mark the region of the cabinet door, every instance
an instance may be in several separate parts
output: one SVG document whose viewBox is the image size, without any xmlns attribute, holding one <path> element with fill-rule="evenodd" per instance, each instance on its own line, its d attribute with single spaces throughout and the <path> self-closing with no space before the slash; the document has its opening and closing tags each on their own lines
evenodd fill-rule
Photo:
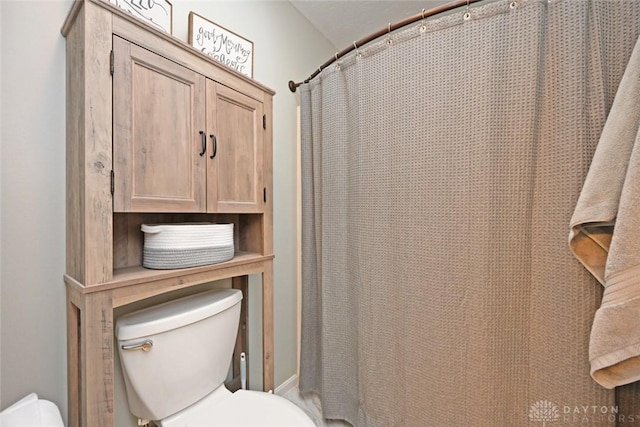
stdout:
<svg viewBox="0 0 640 427">
<path fill-rule="evenodd" d="M 207 211 L 212 212 L 243 213 L 263 212 L 263 103 L 246 96 L 213 81 L 207 79 L 207 126 L 211 143 L 207 176 Z M 217 148 L 214 157 L 213 148 Z"/>
<path fill-rule="evenodd" d="M 113 125 L 114 191 L 114 212 L 203 212 L 206 207 L 206 156 L 202 153 L 205 134 L 205 77 L 127 41 L 114 36 L 114 73 L 113 77 L 114 117 Z"/>
</svg>

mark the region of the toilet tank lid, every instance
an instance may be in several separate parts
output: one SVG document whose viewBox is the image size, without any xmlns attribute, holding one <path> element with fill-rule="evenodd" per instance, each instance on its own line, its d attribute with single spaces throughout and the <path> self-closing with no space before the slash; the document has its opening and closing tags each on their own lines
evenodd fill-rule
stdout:
<svg viewBox="0 0 640 427">
<path fill-rule="evenodd" d="M 184 297 L 124 315 L 118 318 L 116 325 L 116 335 L 119 340 L 128 340 L 146 337 L 168 331 L 197 322 L 217 314 L 239 303 L 242 299 L 242 291 L 235 289 L 223 289 L 204 292 Z"/>
</svg>

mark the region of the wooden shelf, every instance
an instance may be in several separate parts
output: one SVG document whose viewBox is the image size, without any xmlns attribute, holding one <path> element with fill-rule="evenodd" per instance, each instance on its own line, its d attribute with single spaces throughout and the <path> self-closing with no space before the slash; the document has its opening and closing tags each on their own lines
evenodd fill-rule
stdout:
<svg viewBox="0 0 640 427">
<path fill-rule="evenodd" d="M 148 297 L 199 284 L 238 276 L 246 274 L 258 274 L 264 270 L 263 262 L 273 260 L 274 255 L 265 255 L 249 252 L 237 252 L 232 260 L 221 263 L 189 268 L 170 270 L 157 270 L 147 269 L 141 266 L 128 267 L 114 270 L 114 280 L 100 285 L 85 286 L 70 276 L 65 275 L 65 282 L 83 294 L 107 291 L 111 291 L 114 308 Z"/>
<path fill-rule="evenodd" d="M 114 284 L 118 286 L 127 286 L 138 283 L 161 280 L 170 277 L 187 276 L 203 272 L 219 270 L 239 265 L 242 265 L 266 259 L 273 259 L 273 255 L 266 257 L 260 254 L 249 252 L 236 252 L 233 259 L 222 263 L 212 264 L 203 266 L 180 269 L 168 270 L 164 270 L 148 269 L 141 266 L 127 267 L 114 270 L 114 280 L 109 284 Z"/>
</svg>

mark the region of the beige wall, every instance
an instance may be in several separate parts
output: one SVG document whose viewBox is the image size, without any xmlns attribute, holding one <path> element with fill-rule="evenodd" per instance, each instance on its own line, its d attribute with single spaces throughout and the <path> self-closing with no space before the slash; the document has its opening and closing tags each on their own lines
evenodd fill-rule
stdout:
<svg viewBox="0 0 640 427">
<path fill-rule="evenodd" d="M 0 210 L 1 261 L 0 268 L 0 410 L 31 391 L 57 403 L 66 416 L 65 298 L 62 278 L 65 260 L 65 42 L 59 31 L 71 4 L 71 0 L 35 1 L 2 1 L 0 5 L 0 87 L 1 91 Z M 336 48 L 316 32 L 304 18 L 286 1 L 230 2 L 173 0 L 174 36 L 187 41 L 188 11 L 193 11 L 254 41 L 254 77 L 277 92 L 274 102 L 274 189 L 275 279 L 275 382 L 277 386 L 294 376 L 297 368 L 296 349 L 297 306 L 296 301 L 297 262 L 296 245 L 296 96 L 288 92 L 288 79 L 301 80 L 334 53 Z M 259 322 L 250 324 L 251 347 L 259 346 Z M 259 309 L 259 291 L 252 294 L 252 313 Z M 260 362 L 253 358 L 251 368 L 258 371 Z M 253 379 L 259 379 L 259 372 L 253 372 Z M 255 381 L 251 385 L 258 388 L 261 382 Z"/>
</svg>

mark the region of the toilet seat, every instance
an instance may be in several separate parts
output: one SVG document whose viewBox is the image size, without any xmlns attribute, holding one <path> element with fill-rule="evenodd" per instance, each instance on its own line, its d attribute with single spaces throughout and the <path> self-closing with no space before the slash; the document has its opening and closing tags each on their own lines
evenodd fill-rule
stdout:
<svg viewBox="0 0 640 427">
<path fill-rule="evenodd" d="M 226 390 L 218 389 L 187 409 L 160 421 L 160 427 L 167 427 L 182 426 L 197 427 L 203 426 L 212 427 L 315 427 L 315 423 L 296 405 L 282 397 L 262 392 L 242 390 L 232 393 Z"/>
</svg>

